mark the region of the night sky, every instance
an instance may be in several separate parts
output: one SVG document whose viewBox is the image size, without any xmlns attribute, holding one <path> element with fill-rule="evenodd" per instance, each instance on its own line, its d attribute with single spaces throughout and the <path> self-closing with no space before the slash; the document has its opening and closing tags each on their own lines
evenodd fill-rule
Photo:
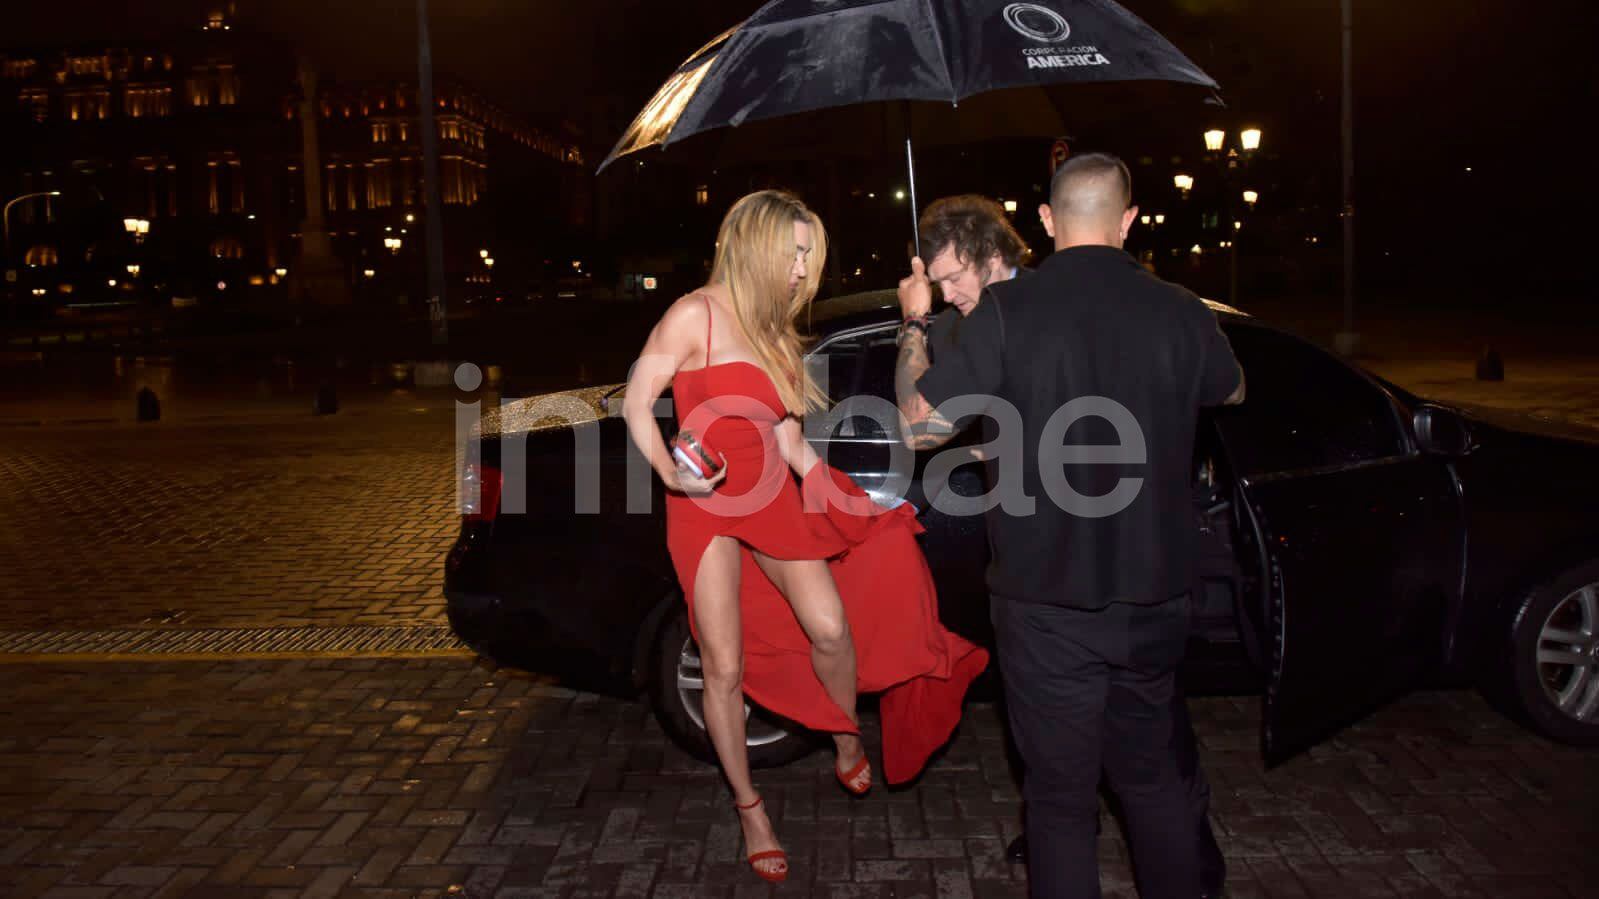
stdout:
<svg viewBox="0 0 1599 899">
<path fill-rule="evenodd" d="M 1592 48 L 1599 35 L 1599 5 L 1577 0 L 1524 4 L 1478 0 L 1356 1 L 1358 166 L 1366 237 L 1402 251 L 1410 243 L 1480 252 L 1473 244 L 1500 245 L 1509 253 L 1537 253 L 1550 266 L 1560 267 L 1585 248 L 1594 196 L 1586 132 L 1599 95 L 1599 68 Z M 670 70 L 705 40 L 759 6 L 756 2 L 630 0 L 435 0 L 432 19 L 437 71 L 458 75 L 502 104 L 540 119 L 563 115 L 588 128 L 588 92 L 618 94 L 630 110 L 641 104 Z M 1264 127 L 1272 149 L 1291 164 L 1336 176 L 1338 160 L 1339 42 L 1337 0 L 1149 0 L 1127 4 L 1220 81 L 1232 110 Z M 241 4 L 240 15 L 253 26 L 297 41 L 338 79 L 413 76 L 416 29 L 410 4 L 330 4 L 322 0 L 275 0 Z M 14 45 L 72 43 L 167 35 L 202 22 L 205 3 L 125 4 L 95 0 L 72 4 L 35 4 L 10 16 L 4 43 Z M 594 143 L 608 145 L 615 135 L 594 135 Z"/>
</svg>

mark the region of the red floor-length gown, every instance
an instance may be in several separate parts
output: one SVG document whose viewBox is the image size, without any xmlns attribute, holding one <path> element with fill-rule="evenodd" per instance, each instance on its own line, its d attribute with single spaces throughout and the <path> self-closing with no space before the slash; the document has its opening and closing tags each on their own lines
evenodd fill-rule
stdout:
<svg viewBox="0 0 1599 899">
<path fill-rule="evenodd" d="M 727 476 L 710 498 L 667 494 L 667 545 L 692 615 L 695 580 L 701 558 L 713 537 L 732 536 L 741 544 L 740 597 L 746 694 L 761 706 L 818 731 L 857 732 L 856 727 L 826 693 L 811 664 L 810 643 L 783 596 L 755 563 L 752 549 L 781 560 L 826 559 L 842 600 L 856 650 L 859 692 L 881 693 L 884 775 L 891 784 L 913 779 L 958 725 L 964 693 L 988 662 L 988 653 L 940 625 L 933 580 L 915 536 L 923 531 L 908 503 L 890 511 L 877 506 L 847 475 L 820 462 L 798 484 L 775 450 L 775 427 L 785 415 L 785 406 L 764 370 L 741 360 L 677 372 L 673 385 L 678 422 L 700 436 L 704 446 L 727 459 Z"/>
</svg>

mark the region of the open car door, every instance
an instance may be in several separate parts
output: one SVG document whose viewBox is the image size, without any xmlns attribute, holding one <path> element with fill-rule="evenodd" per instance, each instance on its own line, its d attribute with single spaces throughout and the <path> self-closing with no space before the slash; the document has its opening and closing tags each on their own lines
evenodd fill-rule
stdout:
<svg viewBox="0 0 1599 899">
<path fill-rule="evenodd" d="M 1309 344 L 1259 326 L 1230 322 L 1226 329 L 1247 378 L 1247 398 L 1241 406 L 1219 410 L 1213 417 L 1237 484 L 1245 550 L 1258 555 L 1263 576 L 1247 611 L 1266 639 L 1267 686 L 1263 724 L 1263 754 L 1273 765 L 1308 747 L 1411 686 L 1440 656 L 1447 612 L 1460 590 L 1464 550 L 1461 502 L 1452 470 L 1444 460 L 1415 453 L 1392 397 L 1370 378 Z"/>
</svg>

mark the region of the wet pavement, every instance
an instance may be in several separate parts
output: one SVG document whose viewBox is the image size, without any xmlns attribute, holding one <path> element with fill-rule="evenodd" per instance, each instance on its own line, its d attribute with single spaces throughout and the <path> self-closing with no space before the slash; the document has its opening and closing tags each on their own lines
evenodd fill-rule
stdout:
<svg viewBox="0 0 1599 899">
<path fill-rule="evenodd" d="M 1024 897 L 1025 871 L 1003 859 L 1003 845 L 1017 832 L 1019 807 L 994 706 L 972 704 L 956 740 L 915 786 L 851 800 L 834 784 L 824 752 L 755 777 L 793 862 L 790 883 L 768 888 L 741 865 L 738 823 L 717 773 L 670 746 L 643 705 L 580 693 L 466 660 L 299 660 L 6 666 L 8 729 L 0 741 L 0 880 L 8 897 L 242 896 L 470 897 Z M 1258 701 L 1196 698 L 1193 706 L 1205 764 L 1215 786 L 1215 825 L 1229 864 L 1229 897 L 1589 897 L 1599 862 L 1587 849 L 1599 835 L 1599 772 L 1590 755 L 1550 744 L 1501 719 L 1471 693 L 1429 692 L 1406 698 L 1309 754 L 1268 773 L 1257 755 Z M 1099 849 L 1107 897 L 1134 896 L 1120 829 L 1107 815 Z"/>
<path fill-rule="evenodd" d="M 396 625 L 438 623 L 444 618 L 440 585 L 443 557 L 459 525 L 454 508 L 453 414 L 445 409 L 382 415 L 305 416 L 258 421 L 99 427 L 15 428 L 0 433 L 0 629 L 143 627 Z"/>
</svg>

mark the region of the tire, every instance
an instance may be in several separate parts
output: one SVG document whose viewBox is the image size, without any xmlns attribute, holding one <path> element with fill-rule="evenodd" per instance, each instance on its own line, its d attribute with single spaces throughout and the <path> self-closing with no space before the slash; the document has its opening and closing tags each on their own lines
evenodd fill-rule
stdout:
<svg viewBox="0 0 1599 899">
<path fill-rule="evenodd" d="M 718 763 L 709 735 L 704 726 L 698 692 L 693 689 L 691 677 L 698 673 L 698 650 L 690 632 L 685 605 L 679 598 L 663 620 L 653 640 L 652 661 L 647 687 L 655 716 L 670 739 L 690 755 L 710 764 Z M 818 741 L 816 735 L 797 724 L 775 715 L 746 700 L 747 749 L 751 768 L 779 767 L 800 759 L 814 750 Z"/>
<path fill-rule="evenodd" d="M 1500 675 L 1515 711 L 1538 732 L 1563 743 L 1586 747 L 1599 747 L 1599 559 L 1574 569 L 1523 597 L 1513 612 L 1509 652 Z"/>
</svg>

